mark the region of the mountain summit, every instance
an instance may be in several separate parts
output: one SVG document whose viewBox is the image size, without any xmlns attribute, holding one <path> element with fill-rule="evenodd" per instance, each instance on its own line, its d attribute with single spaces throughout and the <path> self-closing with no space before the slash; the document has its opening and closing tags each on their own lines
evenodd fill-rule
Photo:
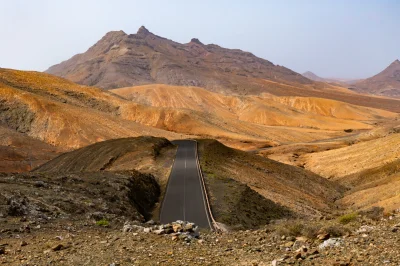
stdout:
<svg viewBox="0 0 400 266">
<path fill-rule="evenodd" d="M 400 97 L 400 62 L 397 58 L 395 61 L 391 63 L 388 67 L 378 74 L 370 78 L 364 80 L 355 84 L 355 90 L 360 92 L 379 95 L 393 97 Z"/>
<path fill-rule="evenodd" d="M 315 81 L 319 81 L 324 82 L 325 80 L 325 79 L 318 76 L 314 73 L 310 71 L 308 71 L 302 74 L 302 75 L 307 78 Z"/>
<path fill-rule="evenodd" d="M 204 87 L 213 91 L 230 90 L 240 94 L 253 87 L 256 79 L 260 82 L 267 80 L 287 84 L 312 84 L 310 80 L 291 70 L 257 57 L 251 53 L 236 49 L 226 49 L 214 44 L 205 45 L 194 37 L 189 43 L 183 44 L 155 35 L 143 26 L 134 34 L 127 34 L 122 31 L 116 31 L 110 32 L 84 53 L 76 55 L 68 60 L 49 68 L 46 72 L 52 74 L 63 77 L 80 84 L 97 86 L 108 89 L 137 85 L 157 83 L 176 85 L 188 85 Z M 257 85 L 258 90 L 262 85 Z"/>
</svg>

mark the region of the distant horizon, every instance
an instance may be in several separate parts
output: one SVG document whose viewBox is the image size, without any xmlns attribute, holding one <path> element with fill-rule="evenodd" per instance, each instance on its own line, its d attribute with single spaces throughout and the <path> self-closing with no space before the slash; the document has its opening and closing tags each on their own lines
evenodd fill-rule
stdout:
<svg viewBox="0 0 400 266">
<path fill-rule="evenodd" d="M 111 2 L 105 0 L 69 1 L 53 1 L 40 0 L 33 3 L 20 0 L 4 2 L 0 14 L 0 21 L 7 26 L 0 29 L 2 40 L 0 44 L 0 67 L 24 70 L 44 71 L 50 67 L 85 51 L 111 30 L 122 30 L 128 34 L 135 33 L 139 27 L 143 25 L 154 34 L 182 43 L 188 42 L 193 38 L 197 38 L 205 44 L 215 44 L 227 48 L 244 50 L 278 65 L 284 66 L 301 74 L 309 70 L 322 78 L 347 79 L 364 79 L 376 75 L 400 57 L 398 46 L 400 42 L 400 34 L 392 34 L 400 28 L 400 21 L 397 16 L 400 12 L 400 3 L 394 0 L 376 1 L 347 1 L 341 0 L 328 3 L 315 0 L 303 1 L 290 0 L 281 2 L 257 0 L 248 5 L 238 1 L 205 1 L 199 4 L 177 0 L 166 3 L 162 1 L 152 1 L 148 2 L 119 0 Z"/>
</svg>

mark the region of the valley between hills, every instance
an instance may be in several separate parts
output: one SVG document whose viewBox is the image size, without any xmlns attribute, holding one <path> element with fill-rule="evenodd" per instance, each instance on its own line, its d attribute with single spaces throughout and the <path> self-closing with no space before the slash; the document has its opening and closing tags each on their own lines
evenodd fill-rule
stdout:
<svg viewBox="0 0 400 266">
<path fill-rule="evenodd" d="M 96 263 L 106 265 L 118 260 L 120 265 L 160 263 L 167 266 L 175 263 L 174 256 L 181 257 L 181 248 L 198 249 L 178 263 L 217 265 L 234 261 L 248 265 L 284 258 L 279 263 L 329 264 L 343 260 L 344 265 L 362 265 L 360 249 L 383 246 L 386 240 L 379 237 L 379 232 L 397 231 L 400 226 L 400 103 L 398 96 L 398 59 L 381 73 L 352 87 L 340 82 L 300 74 L 238 49 L 227 49 L 214 44 L 205 45 L 197 39 L 183 44 L 158 36 L 141 27 L 135 35 L 120 31 L 108 33 L 87 51 L 42 72 L 26 71 L 0 68 L 0 221 L 4 224 L 0 232 L 0 262 L 11 265 L 20 263 L 70 265 L 92 256 Z M 157 226 L 178 149 L 173 140 L 196 139 L 196 153 L 212 215 L 226 233 L 202 231 L 203 239 L 198 240 L 191 230 Z M 330 239 L 346 247 L 335 253 L 319 250 L 319 245 Z M 136 253 L 146 245 L 158 247 L 166 254 L 146 255 Z M 99 243 L 107 248 L 95 255 L 86 247 Z M 386 255 L 394 261 L 400 257 L 397 252 Z M 24 250 L 41 254 L 35 257 L 25 255 Z M 166 229 L 176 232 L 171 239 Z M 398 244 L 400 239 L 397 232 L 393 239 Z M 209 249 L 216 249 L 218 254 L 209 254 Z M 92 239 L 84 239 L 85 234 L 93 235 Z M 17 241 L 16 234 L 27 243 Z M 67 256 L 72 249 L 77 255 Z M 357 253 L 349 257 L 352 249 Z"/>
</svg>

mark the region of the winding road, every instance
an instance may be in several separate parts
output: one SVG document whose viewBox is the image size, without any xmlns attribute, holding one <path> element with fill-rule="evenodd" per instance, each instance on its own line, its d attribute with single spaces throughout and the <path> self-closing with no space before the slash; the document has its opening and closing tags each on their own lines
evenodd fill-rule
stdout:
<svg viewBox="0 0 400 266">
<path fill-rule="evenodd" d="M 179 220 L 193 222 L 201 228 L 207 228 L 211 229 L 210 217 L 206 207 L 205 198 L 201 179 L 199 172 L 197 161 L 197 144 L 195 141 L 187 140 L 178 140 L 172 142 L 179 147 L 178 148 L 173 166 L 170 175 L 163 202 L 161 207 L 160 218 L 161 223 L 168 223 Z"/>
</svg>

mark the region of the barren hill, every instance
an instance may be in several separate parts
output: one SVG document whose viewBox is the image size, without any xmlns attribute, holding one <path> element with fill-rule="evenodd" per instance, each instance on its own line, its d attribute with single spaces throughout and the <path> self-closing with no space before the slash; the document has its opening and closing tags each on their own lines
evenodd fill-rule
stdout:
<svg viewBox="0 0 400 266">
<path fill-rule="evenodd" d="M 400 60 L 396 60 L 387 67 L 387 68 L 378 74 L 372 77 L 356 83 L 353 86 L 355 91 L 359 92 L 364 93 L 379 95 L 393 97 L 400 97 Z"/>
<path fill-rule="evenodd" d="M 345 87 L 346 87 L 350 84 L 361 81 L 362 80 L 356 79 L 350 79 L 332 78 L 323 78 L 310 71 L 308 71 L 302 74 L 302 75 L 307 78 L 314 81 L 331 83 L 333 85 L 337 84 L 338 85 Z"/>
<path fill-rule="evenodd" d="M 96 142 L 108 139 L 142 135 L 149 135 L 169 137 L 179 137 L 173 133 L 121 119 L 119 115 L 120 106 L 126 101 L 106 91 L 92 87 L 81 86 L 57 77 L 42 73 L 0 69 L 0 122 L 9 128 L 55 146 L 67 148 L 76 148 Z"/>
<path fill-rule="evenodd" d="M 308 71 L 302 74 L 302 75 L 307 78 L 311 80 L 324 82 L 326 81 L 325 79 L 318 76 L 312 72 L 310 71 Z"/>
<path fill-rule="evenodd" d="M 188 43 L 183 44 L 155 35 L 142 26 L 136 34 L 127 34 L 122 31 L 114 31 L 107 33 L 104 37 L 82 54 L 78 54 L 63 62 L 49 68 L 46 72 L 65 78 L 80 84 L 109 89 L 159 83 L 173 85 L 201 87 L 211 91 L 232 95 L 259 95 L 263 93 L 267 93 L 279 96 L 295 96 L 324 98 L 347 102 L 352 104 L 400 112 L 400 101 L 363 95 L 351 91 L 341 85 L 313 81 L 282 66 L 276 65 L 266 60 L 259 58 L 252 54 L 238 49 L 226 49 L 214 44 L 205 45 L 197 39 L 193 39 Z"/>
<path fill-rule="evenodd" d="M 77 83 L 99 87 L 108 89 L 136 85 L 158 83 L 197 86 L 204 87 L 216 91 L 225 88 L 235 89 L 242 86 L 247 78 L 267 79 L 287 83 L 311 84 L 312 82 L 299 74 L 281 66 L 275 65 L 268 61 L 257 57 L 250 53 L 235 49 L 226 49 L 214 44 L 205 45 L 197 39 L 192 39 L 189 43 L 183 44 L 155 35 L 142 26 L 136 34 L 127 34 L 122 31 L 115 31 L 107 33 L 101 40 L 84 53 L 76 55 L 68 60 L 49 68 L 46 72 L 69 79 Z"/>
<path fill-rule="evenodd" d="M 360 142 L 346 147 L 304 155 L 299 158 L 305 161 L 305 168 L 327 178 L 334 180 L 348 187 L 350 189 L 340 201 L 346 208 L 365 209 L 374 206 L 379 206 L 384 207 L 387 212 L 398 208 L 400 202 L 400 198 L 398 192 L 400 188 L 399 162 L 400 160 L 400 128 L 398 126 L 391 129 L 386 135 L 367 141 Z"/>
<path fill-rule="evenodd" d="M 62 149 L 50 145 L 41 141 L 28 136 L 25 134 L 18 132 L 0 125 L 0 172 L 24 172 L 29 171 L 55 157 L 63 151 Z"/>
<path fill-rule="evenodd" d="M 110 92 L 98 88 L 79 85 L 51 75 L 42 73 L 0 69 L 0 85 L 2 89 L 0 93 L 2 111 L 0 115 L 1 120 L 7 127 L 53 145 L 68 148 L 76 148 L 100 141 L 115 138 L 143 135 L 150 135 L 166 137 L 170 139 L 185 138 L 185 134 L 229 140 L 257 142 L 267 144 L 300 140 L 309 141 L 324 138 L 328 138 L 340 135 L 344 125 L 354 128 L 369 128 L 370 125 L 352 120 L 344 120 L 328 117 L 333 126 L 327 126 L 311 116 L 304 123 L 314 123 L 320 126 L 302 128 L 300 124 L 294 121 L 290 116 L 298 112 L 278 103 L 282 113 L 279 121 L 272 122 L 268 120 L 252 121 L 250 110 L 246 115 L 246 110 L 254 100 L 247 98 L 243 101 L 238 98 L 230 98 L 226 96 L 209 92 L 199 88 L 194 88 L 192 93 L 197 92 L 199 97 L 208 96 L 204 98 L 204 105 L 218 105 L 219 99 L 225 101 L 238 101 L 238 105 L 231 105 L 238 111 L 230 110 L 229 104 L 212 113 L 205 109 L 174 105 L 149 105 L 142 101 L 135 102 Z M 185 87 L 178 87 L 175 94 L 171 92 L 169 99 L 172 101 L 179 91 L 185 99 L 189 99 L 192 90 L 185 90 Z M 269 110 L 262 110 L 266 103 L 257 105 L 262 113 Z M 292 126 L 291 131 L 279 125 Z M 299 117 L 306 119 L 305 115 L 299 114 Z M 387 117 L 383 112 L 381 117 Z"/>
<path fill-rule="evenodd" d="M 303 97 L 273 97 L 265 94 L 263 97 L 253 96 L 229 96 L 211 92 L 201 88 L 195 87 L 172 86 L 157 84 L 124 88 L 112 90 L 112 92 L 138 103 L 155 107 L 159 107 L 179 109 L 189 109 L 197 112 L 201 112 L 220 117 L 224 119 L 237 119 L 241 121 L 256 124 L 270 126 L 282 126 L 302 128 L 329 130 L 343 130 L 348 128 L 359 129 L 367 129 L 371 126 L 358 121 L 371 121 L 386 118 L 393 118 L 397 114 L 381 110 L 357 106 L 337 101 L 323 99 Z"/>
<path fill-rule="evenodd" d="M 238 212 L 236 204 L 240 205 L 240 202 L 246 202 L 246 198 L 242 198 L 236 186 L 234 181 L 245 184 L 266 198 L 285 206 L 298 215 L 303 216 L 319 216 L 323 213 L 329 213 L 337 208 L 333 203 L 335 198 L 339 198 L 343 191 L 343 187 L 320 176 L 300 168 L 288 165 L 245 152 L 229 148 L 218 142 L 213 140 L 202 140 L 199 146 L 201 166 L 206 178 L 207 186 L 211 191 L 211 200 L 218 214 L 228 219 L 235 219 L 235 216 L 241 216 L 246 214 Z"/>
</svg>

